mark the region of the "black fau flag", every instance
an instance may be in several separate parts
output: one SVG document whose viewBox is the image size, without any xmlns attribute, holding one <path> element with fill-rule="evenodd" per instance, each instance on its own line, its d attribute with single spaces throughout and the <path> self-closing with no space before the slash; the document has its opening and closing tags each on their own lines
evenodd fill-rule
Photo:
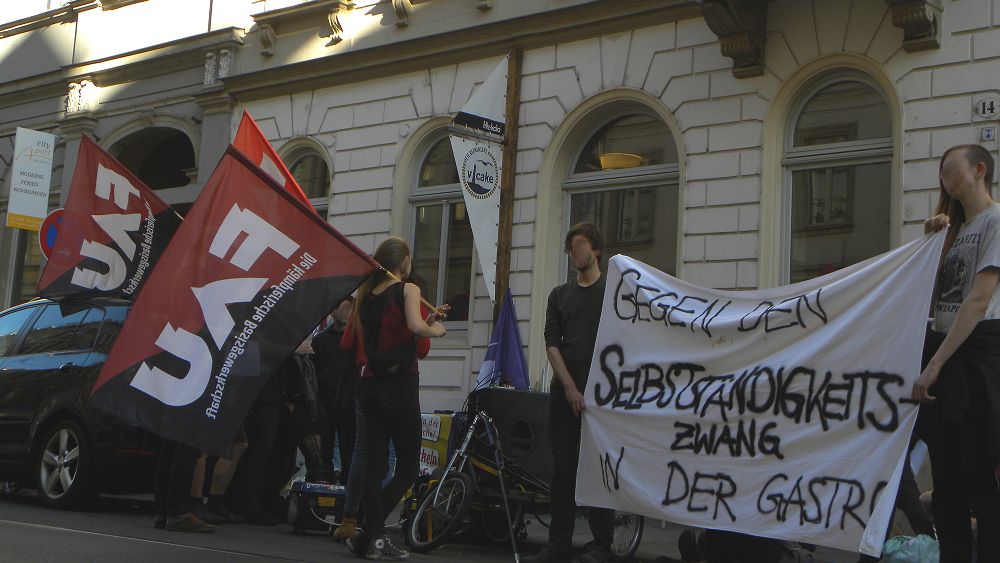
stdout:
<svg viewBox="0 0 1000 563">
<path fill-rule="evenodd" d="M 233 147 L 229 147 L 139 296 L 92 390 L 92 405 L 167 438 L 215 454 L 228 456 L 238 429 L 264 385 L 311 330 L 378 267 L 377 263 L 286 191 Z"/>
<path fill-rule="evenodd" d="M 85 135 L 82 139 L 63 217 L 55 244 L 38 284 L 38 295 L 55 300 L 104 296 L 130 299 L 136 296 L 182 221 L 180 217 L 137 177 Z"/>
</svg>

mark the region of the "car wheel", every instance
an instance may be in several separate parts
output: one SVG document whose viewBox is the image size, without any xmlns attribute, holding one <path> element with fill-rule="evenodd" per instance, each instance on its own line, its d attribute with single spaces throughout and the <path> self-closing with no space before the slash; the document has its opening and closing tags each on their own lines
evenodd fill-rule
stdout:
<svg viewBox="0 0 1000 563">
<path fill-rule="evenodd" d="M 80 424 L 72 420 L 65 420 L 57 423 L 47 429 L 39 443 L 35 458 L 38 494 L 43 504 L 56 508 L 68 508 L 80 505 L 90 499 L 95 491 L 91 485 L 91 453 L 88 438 Z"/>
<path fill-rule="evenodd" d="M 17 494 L 20 490 L 21 486 L 19 482 L 11 481 L 4 481 L 0 483 L 0 496 L 13 495 Z"/>
</svg>

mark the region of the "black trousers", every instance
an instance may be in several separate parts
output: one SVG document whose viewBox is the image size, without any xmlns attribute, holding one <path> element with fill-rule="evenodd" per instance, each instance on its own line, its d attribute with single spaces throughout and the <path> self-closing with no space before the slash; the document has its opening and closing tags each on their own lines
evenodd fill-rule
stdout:
<svg viewBox="0 0 1000 563">
<path fill-rule="evenodd" d="M 551 487 L 551 524 L 549 530 L 549 543 L 561 549 L 571 548 L 576 516 L 575 492 L 581 430 L 581 419 L 573 413 L 560 386 L 553 386 L 549 403 L 549 435 L 553 458 L 554 469 Z M 588 511 L 588 522 L 596 544 L 610 548 L 613 537 L 614 512 L 610 509 L 591 507 Z"/>
<path fill-rule="evenodd" d="M 421 433 L 421 425 L 417 377 L 412 376 L 388 376 L 383 378 L 371 377 L 362 377 L 358 385 L 358 398 L 359 414 L 365 418 L 368 458 L 362 500 L 365 516 L 364 528 L 371 538 L 377 538 L 385 534 L 385 517 L 402 498 L 406 490 L 412 485 L 419 473 L 419 460 Z M 388 447 L 390 439 L 394 444 L 397 458 L 393 477 L 384 488 L 380 485 L 387 473 Z"/>
<path fill-rule="evenodd" d="M 996 463 L 990 459 L 987 427 L 991 408 L 984 375 L 975 369 L 960 370 L 949 373 L 946 369 L 941 377 L 964 375 L 969 401 L 967 412 L 963 420 L 956 420 L 954 416 L 943 416 L 950 406 L 933 385 L 930 392 L 940 398 L 934 403 L 921 405 L 917 425 L 918 434 L 928 446 L 934 489 L 932 500 L 932 515 L 938 534 L 941 563 L 966 563 L 972 560 L 972 540 L 970 516 L 976 516 L 978 561 L 1000 561 L 1000 482 L 996 470 Z M 926 366 L 929 359 L 943 340 L 945 335 L 929 332 L 925 343 L 922 365 Z"/>
<path fill-rule="evenodd" d="M 191 447 L 164 439 L 157 464 L 154 486 L 154 505 L 156 514 L 170 517 L 182 515 L 190 511 L 190 492 L 198 458 L 201 452 Z"/>
<path fill-rule="evenodd" d="M 978 561 L 1000 561 L 1000 486 L 986 452 L 983 421 L 975 415 L 962 422 L 944 422 L 936 409 L 921 408 L 921 435 L 929 449 L 934 489 L 932 500 L 932 512 L 940 543 L 941 563 L 966 563 L 972 560 L 972 541 L 970 516 L 977 517 Z"/>
<path fill-rule="evenodd" d="M 341 484 L 346 487 L 354 450 L 356 427 L 356 411 L 352 409 L 333 409 L 328 416 L 330 423 L 330 439 L 324 442 L 324 455 L 328 460 L 333 458 L 334 440 L 333 436 L 335 431 L 339 451 L 341 467 Z"/>
<path fill-rule="evenodd" d="M 248 512 L 261 511 L 263 504 L 265 482 L 275 449 L 277 437 L 280 412 L 278 403 L 269 402 L 258 402 L 251 410 L 246 420 L 245 425 L 248 437 L 248 447 L 242 462 L 246 464 L 245 479 L 245 507 Z"/>
</svg>

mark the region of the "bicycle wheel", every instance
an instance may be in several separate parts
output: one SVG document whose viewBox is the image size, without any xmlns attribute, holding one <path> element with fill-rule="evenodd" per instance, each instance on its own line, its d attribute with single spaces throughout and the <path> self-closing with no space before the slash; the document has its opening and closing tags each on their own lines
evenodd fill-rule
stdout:
<svg viewBox="0 0 1000 563">
<path fill-rule="evenodd" d="M 637 550 L 642 538 L 644 523 L 644 517 L 640 515 L 636 515 L 619 511 L 615 511 L 614 516 L 614 531 L 611 551 L 620 558 L 627 558 L 633 556 Z"/>
<path fill-rule="evenodd" d="M 406 523 L 406 540 L 413 551 L 420 553 L 429 552 L 444 543 L 461 525 L 471 505 L 475 490 L 472 480 L 468 475 L 458 472 L 452 472 L 441 483 L 429 486 L 412 517 Z"/>
<path fill-rule="evenodd" d="M 484 542 L 491 545 L 504 545 L 510 542 L 510 529 L 507 522 L 506 513 L 502 504 L 491 507 L 487 510 L 477 511 L 478 530 Z M 524 527 L 523 518 L 523 504 L 511 501 L 509 507 L 515 534 L 519 534 Z"/>
</svg>

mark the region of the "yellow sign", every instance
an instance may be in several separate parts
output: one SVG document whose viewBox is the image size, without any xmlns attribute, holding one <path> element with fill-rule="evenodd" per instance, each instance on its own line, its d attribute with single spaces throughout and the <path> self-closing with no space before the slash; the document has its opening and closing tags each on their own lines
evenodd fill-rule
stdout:
<svg viewBox="0 0 1000 563">
<path fill-rule="evenodd" d="M 43 219 L 38 217 L 31 216 L 12 213 L 8 213 L 7 218 L 7 227 L 16 228 L 35 231 L 38 232 Z"/>
</svg>

